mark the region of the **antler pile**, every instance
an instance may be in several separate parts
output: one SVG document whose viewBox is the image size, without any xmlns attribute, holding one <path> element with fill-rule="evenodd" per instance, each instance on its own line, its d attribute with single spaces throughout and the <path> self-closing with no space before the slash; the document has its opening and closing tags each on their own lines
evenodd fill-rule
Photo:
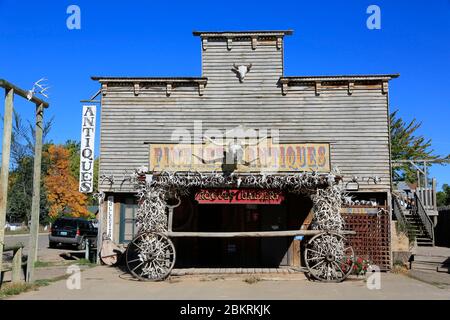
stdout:
<svg viewBox="0 0 450 320">
<path fill-rule="evenodd" d="M 144 231 L 148 231 L 159 232 L 167 230 L 167 226 L 166 203 L 164 199 L 166 192 L 163 188 L 157 187 L 152 187 L 146 184 L 141 184 L 138 192 L 139 204 L 137 211 L 136 223 L 139 230 Z"/>
<path fill-rule="evenodd" d="M 328 174 L 320 174 L 316 172 L 302 173 L 287 175 L 259 174 L 235 174 L 225 175 L 221 173 L 203 173 L 197 172 L 179 173 L 163 172 L 156 175 L 149 175 L 142 171 L 136 171 L 132 179 L 138 191 L 139 205 L 137 216 L 137 226 L 142 231 L 167 231 L 166 199 L 171 195 L 187 195 L 191 188 L 247 187 L 254 188 L 286 190 L 293 193 L 310 195 L 313 199 L 315 215 L 314 224 L 316 228 L 323 230 L 341 230 L 343 226 L 343 220 L 340 215 L 341 195 L 340 188 L 335 185 L 338 177 L 332 173 Z"/>
<path fill-rule="evenodd" d="M 340 186 L 334 185 L 336 186 L 331 186 L 325 189 L 317 189 L 316 194 L 312 196 L 314 216 L 312 224 L 313 229 L 316 229 L 328 231 L 341 231 L 344 227 L 344 220 L 340 214 L 342 202 L 342 194 Z"/>
</svg>

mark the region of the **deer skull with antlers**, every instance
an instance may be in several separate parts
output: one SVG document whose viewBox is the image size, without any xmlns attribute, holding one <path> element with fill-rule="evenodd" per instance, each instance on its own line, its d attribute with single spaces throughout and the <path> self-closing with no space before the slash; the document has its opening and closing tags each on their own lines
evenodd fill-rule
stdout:
<svg viewBox="0 0 450 320">
<path fill-rule="evenodd" d="M 231 70 L 236 73 L 238 77 L 240 82 L 244 82 L 243 81 L 246 75 L 250 70 L 252 66 L 251 62 L 250 64 L 246 65 L 241 65 L 237 66 L 236 64 L 233 64 L 233 69 Z"/>
</svg>

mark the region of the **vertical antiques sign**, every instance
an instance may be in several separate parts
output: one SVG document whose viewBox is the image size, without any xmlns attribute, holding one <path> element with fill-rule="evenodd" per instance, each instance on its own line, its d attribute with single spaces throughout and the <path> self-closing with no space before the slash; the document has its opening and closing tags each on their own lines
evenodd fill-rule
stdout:
<svg viewBox="0 0 450 320">
<path fill-rule="evenodd" d="M 113 239 L 113 235 L 114 213 L 114 197 L 112 196 L 108 196 L 107 201 L 107 208 L 106 227 L 106 234 L 108 238 L 112 240 Z"/>
<path fill-rule="evenodd" d="M 89 193 L 93 192 L 93 184 L 94 162 L 94 151 L 95 135 L 96 113 L 96 105 L 84 105 L 82 115 L 81 143 L 80 158 L 80 166 L 79 187 L 79 191 L 83 193 Z"/>
</svg>

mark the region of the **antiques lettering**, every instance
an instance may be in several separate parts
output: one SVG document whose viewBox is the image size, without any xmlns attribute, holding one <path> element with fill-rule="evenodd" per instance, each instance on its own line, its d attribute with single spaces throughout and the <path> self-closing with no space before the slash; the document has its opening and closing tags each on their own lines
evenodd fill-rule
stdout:
<svg viewBox="0 0 450 320">
<path fill-rule="evenodd" d="M 83 106 L 82 121 L 81 141 L 80 164 L 79 191 L 83 193 L 91 193 L 93 190 L 93 182 L 94 160 L 94 152 L 95 132 L 96 110 L 96 106 L 92 105 L 90 106 Z"/>
</svg>

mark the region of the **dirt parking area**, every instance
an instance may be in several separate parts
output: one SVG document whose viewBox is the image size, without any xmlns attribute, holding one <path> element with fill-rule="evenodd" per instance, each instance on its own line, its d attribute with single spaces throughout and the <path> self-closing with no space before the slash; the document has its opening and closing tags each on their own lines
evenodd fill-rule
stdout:
<svg viewBox="0 0 450 320">
<path fill-rule="evenodd" d="M 98 266 L 86 270 L 80 273 L 80 285 L 79 289 L 70 288 L 70 279 L 58 281 L 37 291 L 27 292 L 9 299 L 49 299 L 53 300 L 64 299 L 119 299 L 184 300 L 199 299 L 206 300 L 225 299 L 250 299 L 254 300 L 277 299 L 299 300 L 312 299 L 444 299 L 450 299 L 450 289 L 441 287 L 417 280 L 402 274 L 380 273 L 380 289 L 369 289 L 364 279 L 348 279 L 342 283 L 321 283 L 309 281 L 301 273 L 292 275 L 269 274 L 237 275 L 230 274 L 201 276 L 186 276 L 172 277 L 168 280 L 161 282 L 145 282 L 137 281 L 127 273 L 117 268 L 102 266 Z"/>
</svg>

